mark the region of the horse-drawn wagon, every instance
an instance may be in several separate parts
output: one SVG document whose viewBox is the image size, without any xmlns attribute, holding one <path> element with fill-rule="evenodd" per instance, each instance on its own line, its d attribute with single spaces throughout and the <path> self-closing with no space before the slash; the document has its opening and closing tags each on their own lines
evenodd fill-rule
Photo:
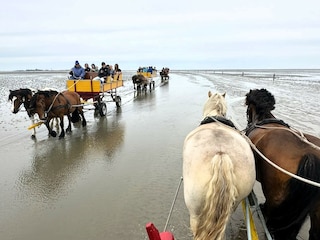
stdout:
<svg viewBox="0 0 320 240">
<path fill-rule="evenodd" d="M 149 67 L 139 67 L 136 73 L 132 78 L 134 86 L 135 90 L 136 89 L 135 85 L 137 85 L 137 91 L 145 90 L 146 91 L 148 84 L 150 91 L 155 88 L 155 82 L 152 78 L 157 76 L 157 70 L 151 66 Z"/>
<path fill-rule="evenodd" d="M 117 88 L 123 86 L 122 74 L 116 74 L 113 76 L 108 76 L 104 83 L 99 80 L 94 80 L 98 73 L 90 72 L 85 74 L 85 79 L 79 80 L 68 79 L 66 83 L 67 87 L 69 91 L 77 92 L 85 102 L 86 101 L 93 98 L 93 103 L 95 107 L 95 110 L 99 112 L 100 116 L 105 116 L 107 109 L 106 101 L 103 98 L 109 94 L 113 102 L 115 102 L 117 107 L 121 107 L 121 97 L 117 95 Z"/>
</svg>

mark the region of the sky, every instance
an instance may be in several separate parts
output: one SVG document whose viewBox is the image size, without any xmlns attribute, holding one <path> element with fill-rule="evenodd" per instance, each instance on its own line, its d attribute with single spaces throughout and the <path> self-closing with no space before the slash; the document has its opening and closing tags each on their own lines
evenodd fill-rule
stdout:
<svg viewBox="0 0 320 240">
<path fill-rule="evenodd" d="M 55 0 L 51 1 L 35 0 L 24 1 L 10 0 L 2 3 L 0 14 L 0 71 L 35 69 L 52 70 L 62 70 L 72 68 L 76 59 L 81 65 L 94 63 L 100 67 L 102 61 L 113 65 L 117 62 L 122 70 L 135 70 L 141 66 L 167 67 L 171 69 L 251 69 L 320 68 L 320 0 L 302 0 L 226 0 L 222 1 L 208 0 L 188 1 L 166 0 L 159 1 L 149 0 L 89 0 Z"/>
</svg>

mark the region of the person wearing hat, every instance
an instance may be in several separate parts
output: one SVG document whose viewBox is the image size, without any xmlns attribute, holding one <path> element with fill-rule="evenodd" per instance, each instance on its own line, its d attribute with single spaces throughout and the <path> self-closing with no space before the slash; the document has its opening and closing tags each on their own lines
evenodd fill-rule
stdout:
<svg viewBox="0 0 320 240">
<path fill-rule="evenodd" d="M 84 79 L 85 73 L 85 72 L 84 68 L 80 65 L 79 61 L 75 61 L 75 66 L 71 69 L 70 73 L 70 77 L 68 78 L 73 79 Z"/>
</svg>

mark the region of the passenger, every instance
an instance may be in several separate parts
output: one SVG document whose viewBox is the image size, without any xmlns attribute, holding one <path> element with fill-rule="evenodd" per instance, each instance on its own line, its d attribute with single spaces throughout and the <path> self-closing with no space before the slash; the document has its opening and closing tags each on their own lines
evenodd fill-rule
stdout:
<svg viewBox="0 0 320 240">
<path fill-rule="evenodd" d="M 75 61 L 75 66 L 71 69 L 69 78 L 72 79 L 84 79 L 85 73 L 85 72 L 84 68 L 80 65 L 79 61 Z"/>
<path fill-rule="evenodd" d="M 113 66 L 112 65 L 108 65 L 110 76 L 112 76 L 112 79 L 114 77 L 114 73 Z"/>
<path fill-rule="evenodd" d="M 107 79 L 108 76 L 110 76 L 109 69 L 105 63 L 106 62 L 102 62 L 101 65 L 101 67 L 98 72 L 98 76 L 93 79 L 94 80 L 99 80 L 102 82 L 100 83 L 105 83 Z"/>
<path fill-rule="evenodd" d="M 88 64 L 89 63 L 85 63 L 85 68 L 84 66 L 85 72 L 90 72 L 91 70 Z"/>
<path fill-rule="evenodd" d="M 115 64 L 114 67 L 114 75 L 118 76 L 117 77 L 116 81 L 117 80 L 119 80 L 119 77 L 122 73 L 121 69 L 120 69 L 118 64 Z"/>
<path fill-rule="evenodd" d="M 118 64 L 115 64 L 114 67 L 114 72 L 117 73 L 121 73 L 121 69 L 120 69 Z"/>
<path fill-rule="evenodd" d="M 93 72 L 97 72 L 98 70 L 98 69 L 95 64 L 92 63 L 91 66 L 91 71 Z"/>
</svg>

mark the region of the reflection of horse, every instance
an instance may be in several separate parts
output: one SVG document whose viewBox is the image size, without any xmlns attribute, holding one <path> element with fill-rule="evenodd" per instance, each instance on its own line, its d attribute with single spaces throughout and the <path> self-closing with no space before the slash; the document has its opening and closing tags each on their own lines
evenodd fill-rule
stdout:
<svg viewBox="0 0 320 240">
<path fill-rule="evenodd" d="M 160 73 L 161 79 L 161 81 L 169 80 L 169 68 L 163 68 Z"/>
<path fill-rule="evenodd" d="M 315 240 L 320 238 L 320 189 L 296 179 L 278 170 L 265 161 L 263 155 L 267 158 L 275 164 L 291 173 L 316 182 L 320 182 L 320 139 L 308 134 L 303 134 L 293 130 L 286 124 L 282 121 L 275 118 L 271 112 L 274 108 L 275 102 L 274 96 L 264 88 L 259 90 L 251 90 L 246 95 L 247 115 L 248 123 L 247 134 L 255 146 L 262 154 L 255 153 L 257 175 L 257 179 L 261 184 L 266 200 L 262 208 L 267 221 L 267 225 L 276 240 L 290 239 L 295 239 L 299 231 L 307 216 L 310 215 L 311 226 L 309 234 L 309 239 Z"/>
<path fill-rule="evenodd" d="M 79 114 L 80 112 L 82 119 L 82 127 L 86 126 L 86 120 L 83 113 L 83 106 L 82 108 L 80 97 L 78 93 L 69 91 L 60 92 L 54 91 L 39 91 L 35 93 L 31 99 L 30 106 L 31 110 L 38 114 L 40 119 L 46 120 L 45 124 L 51 136 L 56 137 L 56 132 L 52 130 L 49 125 L 50 120 L 55 117 L 60 117 L 60 122 L 61 132 L 59 136 L 61 138 L 65 137 L 64 124 L 64 115 L 67 115 L 69 122 L 66 132 L 71 132 L 71 121 L 75 123 L 81 120 Z M 69 116 L 71 112 L 72 116 Z"/>
<path fill-rule="evenodd" d="M 133 86 L 134 84 L 134 89 L 137 89 L 138 92 L 143 91 L 141 90 L 147 91 L 147 87 L 149 84 L 149 88 L 151 92 L 152 84 L 153 84 L 152 81 L 151 81 L 147 78 L 141 74 L 137 74 L 132 76 Z"/>
<path fill-rule="evenodd" d="M 246 197 L 252 190 L 255 180 L 255 175 L 254 157 L 249 144 L 243 136 L 232 127 L 233 123 L 225 118 L 226 110 L 225 94 L 221 95 L 217 93 L 213 95 L 209 92 L 209 98 L 205 104 L 203 111 L 203 115 L 204 119 L 199 126 L 186 137 L 183 150 L 183 168 L 184 194 L 185 202 L 190 214 L 190 225 L 195 239 L 200 240 L 214 239 L 219 240 L 224 238 L 226 227 L 231 215 L 238 205 L 240 201 Z"/>
</svg>

